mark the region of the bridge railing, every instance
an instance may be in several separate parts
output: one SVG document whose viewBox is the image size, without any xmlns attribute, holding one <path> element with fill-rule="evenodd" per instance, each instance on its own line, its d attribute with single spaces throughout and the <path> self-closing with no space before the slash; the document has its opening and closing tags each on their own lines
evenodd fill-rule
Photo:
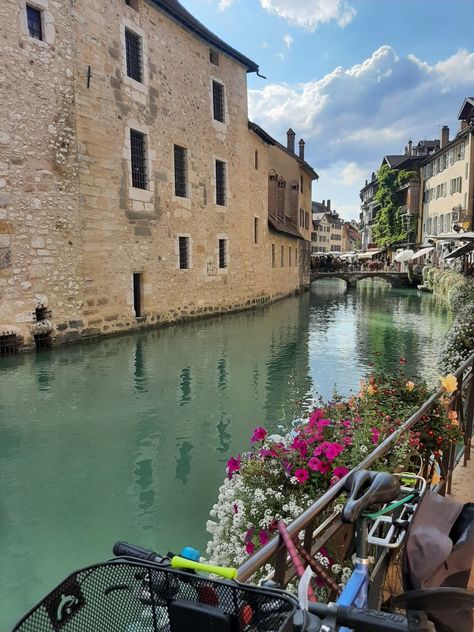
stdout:
<svg viewBox="0 0 474 632">
<path fill-rule="evenodd" d="M 458 387 L 451 397 L 449 407 L 457 412 L 463 434 L 463 446 L 452 445 L 450 451 L 442 455 L 440 480 L 435 487 L 440 494 L 450 493 L 452 473 L 456 465 L 462 460 L 465 466 L 470 457 L 470 448 L 473 431 L 474 407 L 474 353 L 455 372 L 458 382 Z M 303 545 L 307 552 L 313 554 L 339 535 L 344 526 L 340 517 L 340 513 L 335 506 L 335 502 L 344 490 L 344 481 L 340 480 L 329 489 L 287 527 L 290 535 L 293 539 L 303 533 Z M 281 586 L 285 586 L 294 575 L 294 571 L 288 561 L 286 549 L 280 536 L 276 536 L 242 564 L 238 570 L 238 580 L 247 581 L 258 571 L 268 564 L 272 565 L 273 571 L 269 576 Z M 444 393 L 441 387 L 410 417 L 352 470 L 368 469 L 377 461 L 384 457 L 395 444 L 400 436 L 405 434 L 414 427 Z M 428 464 L 425 464 L 423 475 L 429 478 Z"/>
</svg>

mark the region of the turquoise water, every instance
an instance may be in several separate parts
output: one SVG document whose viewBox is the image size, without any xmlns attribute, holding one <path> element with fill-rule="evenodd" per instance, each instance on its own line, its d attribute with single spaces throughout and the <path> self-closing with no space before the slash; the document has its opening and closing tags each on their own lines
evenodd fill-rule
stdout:
<svg viewBox="0 0 474 632">
<path fill-rule="evenodd" d="M 246 447 L 253 428 L 262 423 L 272 430 L 296 417 L 316 394 L 330 398 L 335 384 L 343 394 L 358 388 L 359 380 L 368 372 L 371 359 L 386 366 L 397 366 L 401 355 L 407 359 L 406 371 L 413 373 L 417 364 L 425 378 L 436 379 L 436 357 L 449 323 L 446 311 L 430 296 L 369 282 L 349 292 L 336 281 L 313 285 L 312 292 L 256 310 L 73 347 L 0 360 L 0 479 L 2 487 L 0 521 L 0 592 L 1 598 L 0 629 L 5 629 L 72 569 L 108 558 L 114 540 L 125 539 L 166 552 L 188 544 L 206 548 L 205 522 L 225 473 L 226 460 Z"/>
</svg>

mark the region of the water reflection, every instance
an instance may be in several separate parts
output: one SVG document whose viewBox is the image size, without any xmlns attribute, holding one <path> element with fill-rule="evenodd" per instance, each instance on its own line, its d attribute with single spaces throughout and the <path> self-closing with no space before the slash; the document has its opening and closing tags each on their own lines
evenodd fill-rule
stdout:
<svg viewBox="0 0 474 632">
<path fill-rule="evenodd" d="M 0 544 L 3 556 L 0 571 L 0 593 L 7 606 L 0 612 L 0 630 L 5 628 L 71 569 L 109 557 L 113 541 L 122 538 L 164 551 L 190 544 L 203 548 L 206 540 L 205 524 L 230 455 L 245 449 L 254 426 L 264 424 L 272 431 L 296 418 L 318 392 L 328 399 L 335 384 L 343 393 L 357 387 L 371 356 L 384 366 L 397 364 L 400 355 L 405 355 L 409 372 L 418 367 L 429 376 L 436 376 L 435 355 L 447 326 L 446 312 L 429 296 L 418 297 L 414 291 L 395 291 L 379 283 L 346 291 L 344 283 L 314 284 L 310 293 L 253 311 L 137 334 L 35 355 L 7 358 L 0 363 L 0 477 L 2 481 Z"/>
</svg>

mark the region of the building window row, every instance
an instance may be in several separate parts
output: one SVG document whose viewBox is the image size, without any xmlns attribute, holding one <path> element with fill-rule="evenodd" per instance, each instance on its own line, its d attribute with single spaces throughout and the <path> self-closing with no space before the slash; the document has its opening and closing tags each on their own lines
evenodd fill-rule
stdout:
<svg viewBox="0 0 474 632">
<path fill-rule="evenodd" d="M 294 249 L 294 259 L 293 256 L 293 251 L 291 245 L 288 248 L 288 267 L 297 266 L 298 264 L 298 250 L 296 246 Z M 272 243 L 271 248 L 271 264 L 272 268 L 276 268 L 276 244 Z M 285 267 L 285 249 L 284 245 L 280 245 L 280 267 Z"/>
<path fill-rule="evenodd" d="M 442 155 L 423 167 L 423 177 L 425 180 L 436 175 L 452 165 L 457 161 L 464 160 L 465 154 L 465 145 L 464 141 L 458 145 Z"/>
<path fill-rule="evenodd" d="M 191 269 L 191 248 L 190 237 L 186 236 L 178 236 L 178 266 L 180 270 Z M 228 267 L 228 240 L 223 238 L 218 238 L 218 265 L 219 269 L 224 269 Z"/>
<path fill-rule="evenodd" d="M 427 203 L 435 199 L 442 197 L 446 197 L 448 194 L 448 183 L 449 185 L 449 194 L 452 195 L 455 193 L 462 193 L 462 177 L 458 177 L 452 179 L 448 182 L 441 183 L 431 188 L 425 188 L 423 196 L 423 202 Z"/>
</svg>

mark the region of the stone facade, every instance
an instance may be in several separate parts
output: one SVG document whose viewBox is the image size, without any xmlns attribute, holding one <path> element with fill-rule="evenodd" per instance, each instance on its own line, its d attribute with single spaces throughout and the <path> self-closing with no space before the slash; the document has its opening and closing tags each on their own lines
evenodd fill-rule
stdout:
<svg viewBox="0 0 474 632">
<path fill-rule="evenodd" d="M 337 212 L 331 210 L 330 199 L 321 203 L 313 202 L 312 207 L 313 211 L 312 216 L 313 231 L 311 237 L 311 254 L 335 252 L 341 253 L 345 251 L 343 242 L 344 232 L 343 230 L 344 224 Z"/>
<path fill-rule="evenodd" d="M 212 57 L 209 44 L 166 11 L 167 2 L 79 0 L 61 3 L 50 0 L 33 0 L 27 4 L 42 13 L 43 41 L 29 36 L 25 0 L 3 0 L 0 4 L 1 57 L 10 61 L 0 69 L 0 99 L 5 115 L 0 122 L 0 331 L 17 331 L 26 347 L 34 345 L 33 334 L 50 331 L 54 344 L 246 307 L 281 297 L 304 288 L 309 282 L 307 259 L 308 225 L 284 231 L 268 222 L 268 174 L 285 163 L 285 170 L 297 183 L 306 178 L 304 195 L 299 192 L 298 207 L 309 214 L 311 203 L 311 180 L 317 176 L 303 159 L 257 136 L 248 126 L 246 74 L 257 66 L 217 39 Z M 146 186 L 134 186 L 131 133 L 143 139 Z M 132 78 L 127 67 L 127 32 L 140 41 L 140 80 Z M 176 195 L 175 147 L 184 155 L 186 194 Z M 222 86 L 222 122 L 215 117 L 215 84 Z M 48 307 L 47 322 L 36 323 L 35 309 Z M 276 266 L 272 253 L 283 248 L 283 265 Z M 217 161 L 224 173 L 216 177 Z M 215 194 L 224 188 L 224 200 Z"/>
</svg>

